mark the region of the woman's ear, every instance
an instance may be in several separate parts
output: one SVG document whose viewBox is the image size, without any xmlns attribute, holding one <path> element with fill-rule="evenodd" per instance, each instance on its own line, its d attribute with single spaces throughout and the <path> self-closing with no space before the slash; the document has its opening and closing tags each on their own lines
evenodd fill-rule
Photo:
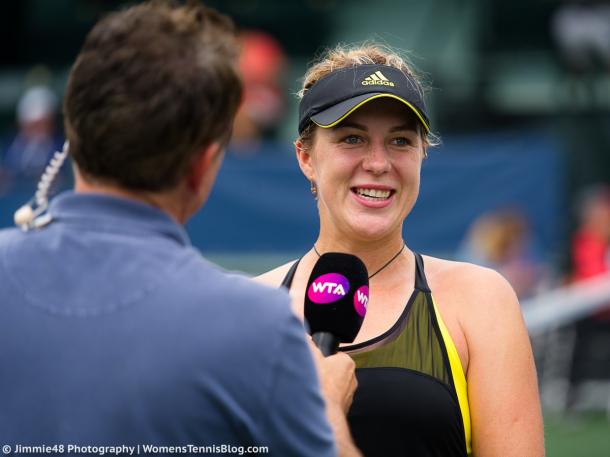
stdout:
<svg viewBox="0 0 610 457">
<path fill-rule="evenodd" d="M 298 162 L 301 169 L 306 178 L 311 181 L 315 181 L 315 175 L 312 164 L 311 150 L 305 147 L 301 139 L 297 139 L 294 143 L 295 147 L 295 151 Z"/>
</svg>

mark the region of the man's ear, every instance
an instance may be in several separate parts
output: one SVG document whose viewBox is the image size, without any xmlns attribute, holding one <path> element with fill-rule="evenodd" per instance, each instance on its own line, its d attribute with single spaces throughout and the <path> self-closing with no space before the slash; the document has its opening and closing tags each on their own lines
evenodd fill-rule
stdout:
<svg viewBox="0 0 610 457">
<path fill-rule="evenodd" d="M 222 153 L 222 148 L 219 143 L 215 142 L 201 149 L 201 150 L 194 158 L 191 164 L 189 172 L 187 175 L 187 185 L 189 189 L 195 192 L 199 190 L 208 170 L 210 170 L 216 160 L 220 160 Z"/>
<path fill-rule="evenodd" d="M 306 178 L 311 181 L 315 181 L 315 175 L 312 164 L 311 151 L 305 148 L 301 140 L 297 139 L 294 143 L 297 160 L 302 171 Z"/>
</svg>

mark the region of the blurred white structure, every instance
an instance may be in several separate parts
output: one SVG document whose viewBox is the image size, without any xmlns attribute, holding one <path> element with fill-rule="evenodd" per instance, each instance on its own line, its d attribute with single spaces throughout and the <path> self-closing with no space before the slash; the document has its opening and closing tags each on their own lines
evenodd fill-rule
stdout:
<svg viewBox="0 0 610 457">
<path fill-rule="evenodd" d="M 524 316 L 532 342 L 537 361 L 542 404 L 548 410 L 563 412 L 569 409 L 605 409 L 610 422 L 610 379 L 597 379 L 585 380 L 577 385 L 573 385 L 571 379 L 572 368 L 575 361 L 576 330 L 572 324 L 583 318 L 590 316 L 603 309 L 607 309 L 610 302 L 610 275 L 602 275 L 591 279 L 556 289 L 522 302 Z"/>
</svg>

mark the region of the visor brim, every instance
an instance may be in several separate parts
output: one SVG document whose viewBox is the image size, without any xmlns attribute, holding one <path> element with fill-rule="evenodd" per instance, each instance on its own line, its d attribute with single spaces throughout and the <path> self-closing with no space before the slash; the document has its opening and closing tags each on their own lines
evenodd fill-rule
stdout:
<svg viewBox="0 0 610 457">
<path fill-rule="evenodd" d="M 404 99 L 396 95 L 387 93 L 367 93 L 343 101 L 314 115 L 310 117 L 311 121 L 321 128 L 332 128 L 338 124 L 359 108 L 368 102 L 380 98 L 393 98 L 403 103 L 414 113 L 425 129 L 427 134 L 430 130 L 429 125 L 419 111 L 410 103 Z"/>
</svg>

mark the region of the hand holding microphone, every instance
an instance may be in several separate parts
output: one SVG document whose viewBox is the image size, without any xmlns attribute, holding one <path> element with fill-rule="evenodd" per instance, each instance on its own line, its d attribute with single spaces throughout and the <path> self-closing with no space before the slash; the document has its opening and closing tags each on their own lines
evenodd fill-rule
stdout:
<svg viewBox="0 0 610 457">
<path fill-rule="evenodd" d="M 327 406 L 335 405 L 342 414 L 347 414 L 351 406 L 357 385 L 357 380 L 355 374 L 355 364 L 349 355 L 341 352 L 327 357 L 323 356 L 318 348 L 310 340 L 312 352 L 317 369 L 324 398 L 326 399 Z"/>
</svg>

